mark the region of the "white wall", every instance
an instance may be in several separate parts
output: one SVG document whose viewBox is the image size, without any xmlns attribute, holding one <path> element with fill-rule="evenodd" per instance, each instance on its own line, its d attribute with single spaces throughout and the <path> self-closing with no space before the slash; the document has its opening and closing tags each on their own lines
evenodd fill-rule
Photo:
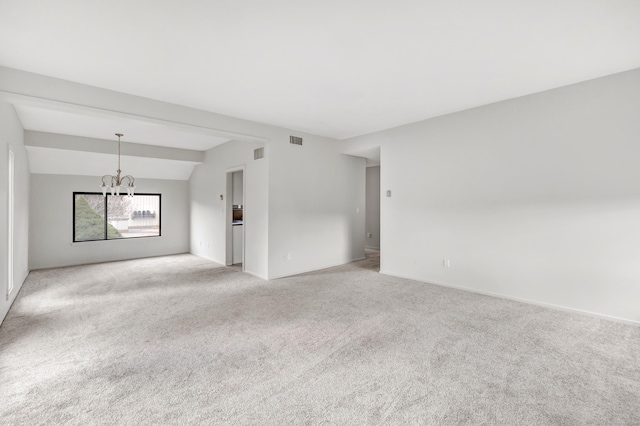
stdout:
<svg viewBox="0 0 640 426">
<path fill-rule="evenodd" d="M 373 166 L 366 169 L 366 208 L 365 231 L 367 235 L 371 233 L 371 237 L 367 236 L 365 241 L 366 247 L 378 249 L 380 248 L 380 199 L 381 195 L 380 190 L 380 166 Z"/>
<path fill-rule="evenodd" d="M 275 278 L 346 263 L 364 257 L 365 185 L 365 159 L 341 154 L 339 150 L 340 142 L 333 140 L 295 132 L 291 134 L 305 137 L 302 146 L 289 144 L 289 132 L 273 138 L 270 147 L 269 206 L 270 210 L 269 251 L 269 278 Z"/>
<path fill-rule="evenodd" d="M 204 164 L 199 165 L 195 168 L 190 181 L 191 207 L 191 253 L 225 265 L 226 257 L 226 242 L 227 220 L 227 197 L 233 194 L 226 194 L 226 179 L 228 170 L 244 167 L 243 177 L 245 186 L 243 219 L 244 223 L 245 243 L 244 271 L 265 279 L 268 277 L 268 237 L 269 233 L 268 178 L 268 149 L 265 147 L 265 159 L 253 160 L 253 152 L 257 145 L 252 143 L 232 141 L 207 151 Z M 220 201 L 220 194 L 224 195 L 225 199 Z"/>
<path fill-rule="evenodd" d="M 24 146 L 23 129 L 19 120 L 12 106 L 0 100 L 0 260 L 0 322 L 4 319 L 12 303 L 19 291 L 29 271 L 28 245 L 29 235 L 28 223 L 29 211 L 29 187 L 30 177 L 28 160 Z M 14 248 L 14 274 L 13 290 L 7 299 L 8 283 L 7 279 L 8 263 L 8 211 L 7 207 L 8 199 L 8 155 L 10 147 L 14 154 Z"/>
<path fill-rule="evenodd" d="M 30 243 L 30 264 L 32 269 L 38 269 L 92 263 L 184 253 L 189 251 L 189 190 L 187 181 L 140 179 L 136 179 L 137 193 L 158 193 L 162 194 L 161 205 L 161 237 L 142 238 L 78 243 L 73 244 L 73 192 L 99 192 L 99 177 L 33 174 L 31 178 Z"/>
<path fill-rule="evenodd" d="M 265 148 L 265 159 L 253 160 L 255 144 L 233 141 L 208 151 L 203 165 L 197 166 L 191 178 L 192 225 L 191 253 L 225 264 L 226 213 L 226 202 L 219 200 L 219 194 L 225 194 L 226 171 L 244 165 L 245 194 L 244 219 L 245 247 L 244 270 L 266 280 L 350 262 L 364 257 L 364 212 L 365 160 L 339 153 L 337 141 L 306 135 L 302 146 L 289 144 L 289 135 L 298 133 L 274 128 L 266 134 L 272 138 Z"/>
<path fill-rule="evenodd" d="M 640 119 L 640 69 L 465 111 L 353 139 L 345 143 L 345 152 L 381 145 L 382 191 L 393 190 L 391 198 L 382 197 L 381 226 L 382 272 L 389 274 L 598 314 L 640 323 Z M 451 268 L 443 268 L 442 260 L 451 260 Z"/>
</svg>

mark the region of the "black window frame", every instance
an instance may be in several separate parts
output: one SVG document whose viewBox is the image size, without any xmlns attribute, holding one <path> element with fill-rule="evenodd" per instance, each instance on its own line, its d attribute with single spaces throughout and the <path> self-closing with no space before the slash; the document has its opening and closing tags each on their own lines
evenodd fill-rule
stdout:
<svg viewBox="0 0 640 426">
<path fill-rule="evenodd" d="M 139 195 L 142 196 L 157 196 L 159 200 L 159 207 L 158 214 L 160 215 L 158 225 L 158 235 L 133 237 L 109 238 L 107 230 L 108 224 L 108 213 L 107 209 L 108 203 L 108 197 L 113 197 L 108 192 L 106 196 L 99 192 L 74 191 L 72 194 L 72 214 L 73 218 L 72 231 L 72 243 L 79 243 L 101 241 L 116 241 L 146 238 L 156 238 L 162 236 L 162 194 L 158 193 L 135 193 L 134 197 Z M 104 238 L 85 240 L 76 240 L 76 195 L 98 195 L 105 198 L 104 209 Z M 125 197 L 129 195 L 123 194 L 119 197 Z M 117 195 L 113 195 L 115 198 Z"/>
</svg>

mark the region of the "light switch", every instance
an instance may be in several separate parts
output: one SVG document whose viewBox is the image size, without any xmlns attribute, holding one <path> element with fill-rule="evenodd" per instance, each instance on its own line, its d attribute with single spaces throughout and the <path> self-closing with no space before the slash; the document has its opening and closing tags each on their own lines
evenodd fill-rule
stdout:
<svg viewBox="0 0 640 426">
<path fill-rule="evenodd" d="M 386 192 L 386 196 L 389 197 L 391 197 L 391 190 L 387 190 Z"/>
</svg>

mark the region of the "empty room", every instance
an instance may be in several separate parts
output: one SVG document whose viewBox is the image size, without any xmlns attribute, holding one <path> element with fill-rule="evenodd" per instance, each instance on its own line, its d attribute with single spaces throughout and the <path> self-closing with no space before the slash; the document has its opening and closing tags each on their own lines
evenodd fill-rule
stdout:
<svg viewBox="0 0 640 426">
<path fill-rule="evenodd" d="M 3 0 L 0 9 L 0 423 L 9 425 L 56 424 L 401 425 L 640 425 L 640 42 L 640 2 L 633 0 L 447 2 L 439 0 L 310 2 L 296 1 L 155 1 Z"/>
</svg>

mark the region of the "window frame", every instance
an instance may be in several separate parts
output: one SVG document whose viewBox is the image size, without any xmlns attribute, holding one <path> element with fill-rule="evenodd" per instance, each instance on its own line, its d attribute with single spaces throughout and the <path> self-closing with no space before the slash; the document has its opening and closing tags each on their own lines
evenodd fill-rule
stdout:
<svg viewBox="0 0 640 426">
<path fill-rule="evenodd" d="M 106 194 L 106 196 L 99 192 L 75 191 L 72 194 L 72 244 L 89 242 L 112 241 L 117 241 L 138 239 L 147 238 L 156 238 L 162 236 L 162 193 L 137 193 L 133 196 L 157 196 L 159 203 L 159 209 L 157 214 L 159 214 L 158 229 L 158 235 L 114 238 L 108 238 L 108 211 L 107 209 L 109 197 L 117 197 L 117 195 Z M 83 240 L 76 240 L 76 199 L 77 195 L 99 195 L 105 199 L 104 208 L 104 238 Z M 125 197 L 128 195 L 120 195 L 120 197 Z"/>
</svg>

